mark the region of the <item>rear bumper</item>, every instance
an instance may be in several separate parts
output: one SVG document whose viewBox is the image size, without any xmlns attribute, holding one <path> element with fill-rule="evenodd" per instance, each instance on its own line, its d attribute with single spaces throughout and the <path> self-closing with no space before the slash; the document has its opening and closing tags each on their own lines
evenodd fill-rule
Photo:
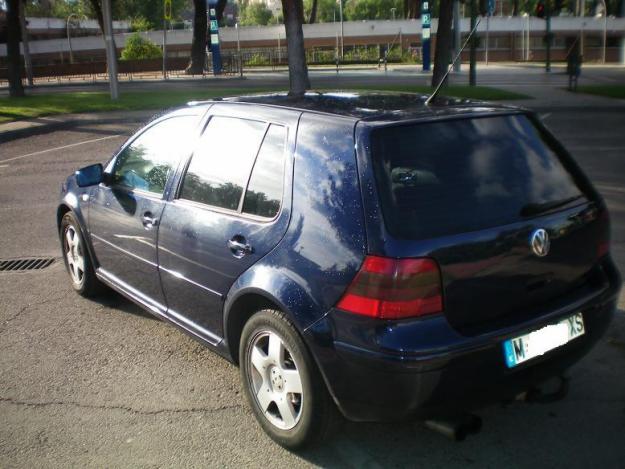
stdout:
<svg viewBox="0 0 625 469">
<path fill-rule="evenodd" d="M 461 336 L 451 328 L 443 316 L 407 323 L 378 323 L 333 309 L 322 319 L 306 331 L 306 338 L 314 353 L 332 396 L 342 412 L 348 419 L 356 421 L 382 421 L 412 418 L 429 418 L 478 408 L 510 398 L 554 376 L 560 375 L 587 353 L 606 331 L 615 311 L 620 281 L 615 269 L 609 287 L 600 294 L 582 303 L 512 328 L 474 337 Z M 584 318 L 586 333 L 565 345 L 511 369 L 506 368 L 502 344 L 505 340 L 555 322 L 581 310 Z"/>
</svg>

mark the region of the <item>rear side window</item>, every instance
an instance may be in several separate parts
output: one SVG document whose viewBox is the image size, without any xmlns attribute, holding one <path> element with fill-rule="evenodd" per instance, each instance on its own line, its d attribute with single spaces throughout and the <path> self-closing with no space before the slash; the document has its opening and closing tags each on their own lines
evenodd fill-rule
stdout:
<svg viewBox="0 0 625 469">
<path fill-rule="evenodd" d="M 268 218 L 272 218 L 276 216 L 279 210 L 282 198 L 284 174 L 284 167 L 286 130 L 283 126 L 271 125 L 266 134 L 254 165 L 244 199 L 242 212 Z"/>
<path fill-rule="evenodd" d="M 510 115 L 397 126 L 374 130 L 372 134 L 372 159 L 386 225 L 392 234 L 401 238 L 422 239 L 483 229 L 515 222 L 543 207 L 551 207 L 583 197 L 582 192 L 553 149 L 544 141 L 540 132 L 525 115 Z"/>
<path fill-rule="evenodd" d="M 266 130 L 266 124 L 262 122 L 228 117 L 212 117 L 204 132 L 194 153 L 184 179 L 180 196 L 181 198 L 213 206 L 237 211 L 260 145 Z"/>
</svg>

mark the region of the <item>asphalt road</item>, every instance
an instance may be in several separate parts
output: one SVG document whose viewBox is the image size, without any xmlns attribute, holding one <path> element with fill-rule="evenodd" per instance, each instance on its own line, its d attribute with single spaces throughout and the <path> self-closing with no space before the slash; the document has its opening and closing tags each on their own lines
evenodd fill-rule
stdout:
<svg viewBox="0 0 625 469">
<path fill-rule="evenodd" d="M 239 384 L 238 370 L 171 326 L 150 317 L 116 294 L 99 302 L 84 300 L 72 291 L 61 261 L 40 272 L 0 274 L 0 467 L 207 467 L 279 467 L 313 465 L 340 467 L 579 467 L 623 468 L 625 457 L 625 297 L 621 296 L 620 310 L 604 340 L 582 361 L 570 371 L 571 391 L 565 401 L 544 405 L 519 403 L 489 408 L 479 413 L 484 419 L 483 433 L 457 445 L 417 424 L 347 424 L 325 447 L 295 455 L 273 444 L 259 429 L 246 405 Z M 0 144 L 0 259 L 41 255 L 60 256 L 54 219 L 59 183 L 76 168 L 106 159 L 133 129 L 128 125 L 93 125 Z M 540 111 L 547 123 L 565 143 L 607 199 L 613 219 L 613 253 L 623 272 L 625 263 L 625 111 L 590 108 L 573 112 L 563 108 Z"/>
</svg>

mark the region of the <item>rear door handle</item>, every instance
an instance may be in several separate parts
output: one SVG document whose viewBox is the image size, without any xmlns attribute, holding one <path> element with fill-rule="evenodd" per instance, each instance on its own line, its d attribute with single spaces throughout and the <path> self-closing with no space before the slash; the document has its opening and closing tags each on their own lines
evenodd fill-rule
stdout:
<svg viewBox="0 0 625 469">
<path fill-rule="evenodd" d="M 239 258 L 244 256 L 253 252 L 252 246 L 246 242 L 245 238 L 241 236 L 235 236 L 227 242 L 229 250 L 230 249 L 234 256 Z"/>
<path fill-rule="evenodd" d="M 147 229 L 150 229 L 156 226 L 158 226 L 158 218 L 152 216 L 151 212 L 147 212 L 143 214 L 142 219 L 143 226 Z"/>
</svg>

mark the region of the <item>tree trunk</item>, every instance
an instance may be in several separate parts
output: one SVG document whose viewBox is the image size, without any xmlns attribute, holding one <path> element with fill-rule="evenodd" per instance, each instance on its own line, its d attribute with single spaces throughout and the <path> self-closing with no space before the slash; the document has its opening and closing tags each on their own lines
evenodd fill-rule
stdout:
<svg viewBox="0 0 625 469">
<path fill-rule="evenodd" d="M 452 32 L 453 0 L 441 0 L 440 5 L 440 9 L 438 25 L 436 36 L 436 42 L 434 64 L 434 68 L 432 80 L 432 87 L 436 87 L 440 83 L 448 69 L 452 44 Z"/>
<path fill-rule="evenodd" d="M 309 24 L 313 24 L 316 22 L 318 6 L 318 0 L 312 0 L 312 2 L 310 14 L 308 22 Z"/>
<path fill-rule="evenodd" d="M 7 26 L 7 70 L 9 85 L 9 93 L 11 97 L 15 97 L 24 96 L 24 89 L 22 84 L 21 75 L 22 71 L 20 49 L 20 38 L 19 5 L 19 0 L 7 0 L 6 4 L 7 10 L 6 14 Z"/>
<path fill-rule="evenodd" d="M 190 61 L 185 71 L 186 74 L 202 74 L 204 70 L 205 55 L 207 32 L 207 17 L 206 0 L 193 0 L 194 6 L 194 19 Z"/>
<path fill-rule="evenodd" d="M 88 0 L 96 16 L 97 21 L 103 36 L 103 39 L 106 47 L 104 23 L 101 0 Z M 115 52 L 115 60 L 117 60 L 117 50 L 114 37 L 114 33 L 111 38 Z M 113 3 L 113 0 L 110 1 Z"/>
<path fill-rule="evenodd" d="M 218 0 L 216 6 L 216 17 L 218 21 L 221 21 L 223 17 L 223 13 L 226 5 L 227 4 L 227 0 Z"/>
<path fill-rule="evenodd" d="M 512 12 L 511 16 L 518 16 L 519 12 L 519 0 L 513 0 L 512 3 Z"/>
<path fill-rule="evenodd" d="M 421 4 L 420 0 L 404 0 L 404 15 L 406 19 L 416 19 L 420 18 L 421 14 Z"/>
<path fill-rule="evenodd" d="M 289 75 L 290 87 L 289 96 L 300 96 L 304 94 L 306 90 L 310 88 L 305 52 L 303 30 L 302 26 L 304 18 L 303 0 L 282 0 L 282 4 L 287 44 Z"/>
</svg>

